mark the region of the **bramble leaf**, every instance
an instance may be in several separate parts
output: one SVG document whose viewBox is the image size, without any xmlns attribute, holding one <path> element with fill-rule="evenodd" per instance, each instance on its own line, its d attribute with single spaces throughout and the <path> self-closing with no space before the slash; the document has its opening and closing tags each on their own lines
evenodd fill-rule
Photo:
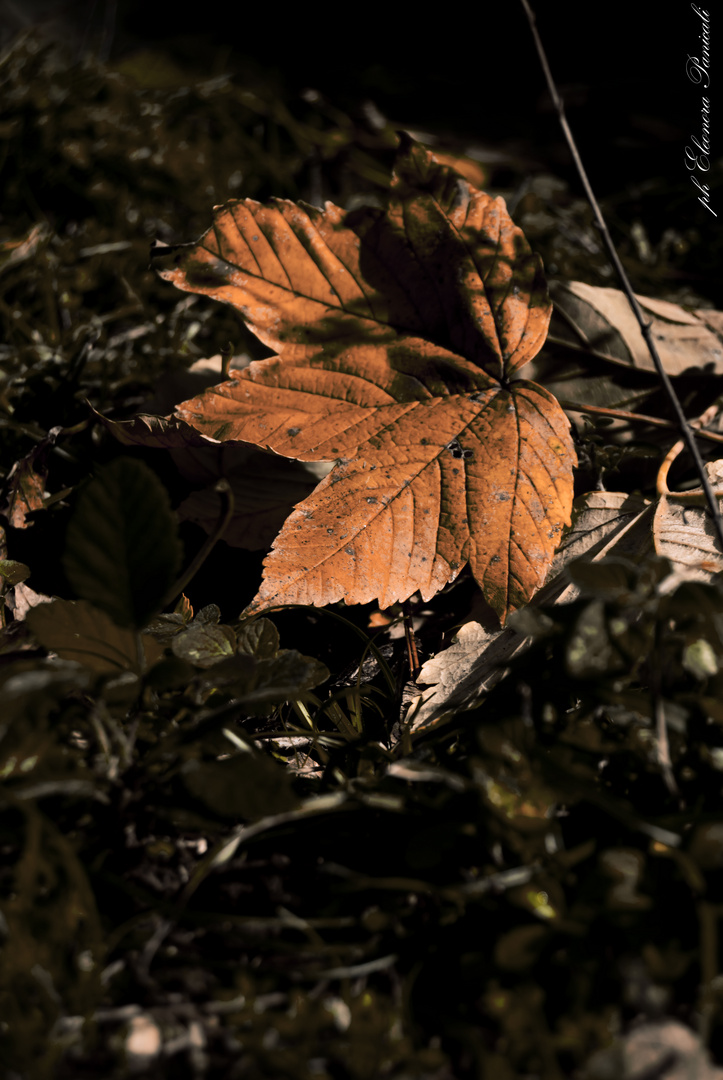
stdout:
<svg viewBox="0 0 723 1080">
<path fill-rule="evenodd" d="M 105 611 L 119 627 L 142 627 L 161 606 L 164 596 L 174 579 L 180 564 L 181 548 L 168 494 L 154 473 L 143 463 L 130 458 L 119 458 L 101 468 L 80 495 L 67 532 L 63 562 L 66 573 L 77 594 Z"/>
<path fill-rule="evenodd" d="M 146 636 L 143 640 L 143 650 L 140 654 L 136 634 L 130 629 L 116 626 L 107 614 L 83 600 L 73 601 L 56 599 L 51 602 L 37 605 L 27 613 L 26 621 L 32 633 L 42 645 L 56 653 L 61 659 L 74 661 L 99 674 L 108 675 L 129 671 L 141 676 L 144 666 L 149 666 L 161 657 L 163 649 L 152 639 Z"/>
</svg>

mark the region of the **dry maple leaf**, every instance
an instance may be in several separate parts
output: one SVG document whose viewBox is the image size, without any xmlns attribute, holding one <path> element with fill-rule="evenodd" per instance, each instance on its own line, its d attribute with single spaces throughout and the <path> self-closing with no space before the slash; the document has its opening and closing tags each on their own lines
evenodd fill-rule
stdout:
<svg viewBox="0 0 723 1080">
<path fill-rule="evenodd" d="M 347 212 L 327 202 L 324 210 L 277 199 L 265 206 L 247 199 L 216 208 L 214 226 L 196 243 L 161 256 L 159 272 L 181 289 L 207 294 L 235 306 L 256 335 L 279 354 L 234 373 L 232 379 L 177 407 L 174 415 L 210 439 L 247 442 L 302 461 L 334 461 L 336 467 L 288 517 L 266 560 L 263 583 L 248 613 L 285 603 L 378 602 L 383 608 L 418 591 L 428 600 L 467 563 L 499 617 L 527 602 L 544 578 L 571 508 L 574 453 L 567 418 L 554 397 L 535 383 L 509 380 L 542 347 L 551 309 L 540 262 L 506 212 L 505 203 L 478 190 L 406 136 L 402 137 L 387 208 Z"/>
</svg>

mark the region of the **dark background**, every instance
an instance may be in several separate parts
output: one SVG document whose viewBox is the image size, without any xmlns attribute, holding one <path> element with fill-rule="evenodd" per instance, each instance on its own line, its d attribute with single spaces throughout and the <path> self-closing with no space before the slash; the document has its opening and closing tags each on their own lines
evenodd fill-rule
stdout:
<svg viewBox="0 0 723 1080">
<path fill-rule="evenodd" d="M 63 37 L 80 56 L 85 49 L 110 63 L 143 47 L 159 48 L 206 76 L 226 71 L 270 78 L 291 93 L 311 86 L 342 107 L 370 98 L 393 121 L 523 151 L 562 176 L 574 177 L 568 154 L 544 86 L 543 76 L 521 4 L 441 4 L 433 15 L 422 16 L 413 3 L 385 5 L 321 4 L 276 7 L 266 2 L 175 7 L 146 0 L 1 0 L 0 19 L 3 45 L 24 29 L 41 24 L 55 37 Z M 685 75 L 686 58 L 699 44 L 700 21 L 686 1 L 666 5 L 617 1 L 582 8 L 579 3 L 537 0 L 535 10 L 554 76 L 564 96 L 568 116 L 595 188 L 601 194 L 627 191 L 656 177 L 668 182 L 677 229 L 693 223 L 718 224 L 698 203 L 684 163 L 684 146 L 700 127 L 700 92 Z"/>
</svg>

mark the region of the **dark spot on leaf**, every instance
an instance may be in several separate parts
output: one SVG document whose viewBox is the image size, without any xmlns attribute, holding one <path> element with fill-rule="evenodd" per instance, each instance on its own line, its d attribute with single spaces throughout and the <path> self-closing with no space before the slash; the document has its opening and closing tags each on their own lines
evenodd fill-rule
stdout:
<svg viewBox="0 0 723 1080">
<path fill-rule="evenodd" d="M 218 289 L 220 283 L 219 277 L 211 272 L 192 271 L 186 273 L 186 278 L 190 286 L 200 291 L 206 288 L 213 289 Z"/>
<path fill-rule="evenodd" d="M 510 500 L 510 494 L 506 492 L 498 492 L 496 496 L 497 501 L 502 501 L 502 502 Z"/>
<path fill-rule="evenodd" d="M 353 549 L 351 546 L 347 546 L 344 550 L 347 555 L 351 556 L 354 554 Z"/>
<path fill-rule="evenodd" d="M 298 435 L 301 429 L 297 427 L 293 427 L 288 429 L 287 430 L 287 436 L 292 437 Z"/>
<path fill-rule="evenodd" d="M 378 501 L 376 497 L 371 496 L 366 498 L 367 503 L 372 504 L 376 504 Z"/>
<path fill-rule="evenodd" d="M 473 451 L 469 449 L 463 449 L 459 441 L 455 439 L 448 443 L 446 447 L 451 453 L 454 458 L 468 458 L 473 456 Z"/>
</svg>

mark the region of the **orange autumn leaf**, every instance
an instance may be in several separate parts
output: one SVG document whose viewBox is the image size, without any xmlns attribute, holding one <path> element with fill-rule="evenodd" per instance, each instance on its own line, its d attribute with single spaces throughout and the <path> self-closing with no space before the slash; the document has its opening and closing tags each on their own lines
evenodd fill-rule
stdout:
<svg viewBox="0 0 723 1080">
<path fill-rule="evenodd" d="M 206 293 L 237 308 L 256 335 L 279 355 L 257 362 L 176 409 L 175 416 L 209 439 L 250 443 L 300 461 L 335 461 L 335 468 L 288 517 L 266 560 L 263 582 L 249 613 L 284 603 L 378 602 L 384 608 L 419 591 L 426 601 L 467 563 L 500 618 L 529 599 L 544 579 L 570 510 L 575 457 L 566 417 L 553 396 L 536 384 L 513 379 L 516 372 L 538 353 L 546 334 L 551 310 L 540 262 L 508 215 L 503 201 L 479 191 L 409 138 L 402 137 L 387 208 L 347 212 L 328 203 L 323 211 L 279 199 L 265 206 L 248 199 L 217 208 L 213 227 L 198 241 L 161 257 L 160 274 L 184 290 Z"/>
</svg>

